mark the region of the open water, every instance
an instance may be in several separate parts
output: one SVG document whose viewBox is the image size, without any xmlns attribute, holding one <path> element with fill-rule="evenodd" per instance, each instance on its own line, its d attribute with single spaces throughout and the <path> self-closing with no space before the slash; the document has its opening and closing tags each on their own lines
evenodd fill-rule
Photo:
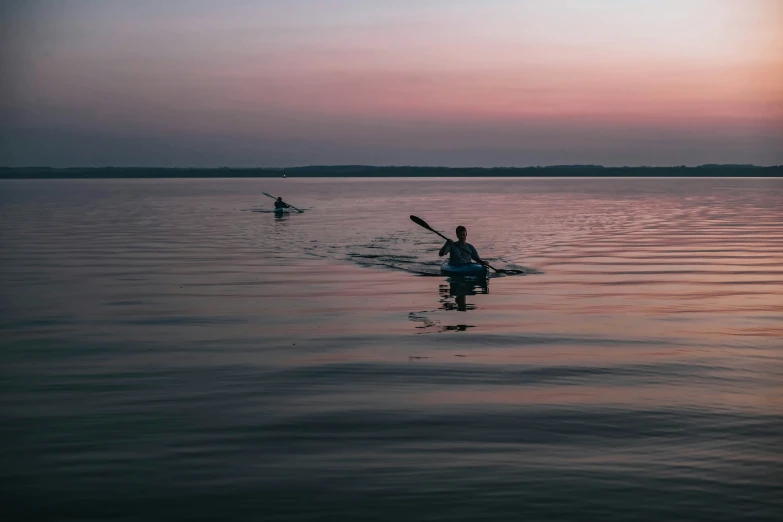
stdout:
<svg viewBox="0 0 783 522">
<path fill-rule="evenodd" d="M 0 182 L 0 307 L 1 512 L 19 520 L 499 521 L 538 520 L 773 521 L 783 516 L 783 180 L 773 179 L 340 179 L 111 180 L 9 181 Z M 468 226 L 468 239 L 494 267 L 524 270 L 525 275 L 492 277 L 486 286 L 449 280 L 438 273 L 441 238 L 408 219 L 413 213 L 452 238 L 456 224 Z M 282 197 L 305 212 L 277 217 L 263 192 Z"/>
</svg>

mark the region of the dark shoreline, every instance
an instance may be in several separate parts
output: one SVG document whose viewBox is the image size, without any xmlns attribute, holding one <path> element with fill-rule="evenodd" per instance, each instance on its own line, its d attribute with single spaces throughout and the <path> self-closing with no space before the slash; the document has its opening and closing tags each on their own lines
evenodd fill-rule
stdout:
<svg viewBox="0 0 783 522">
<path fill-rule="evenodd" d="M 138 167 L 59 168 L 39 167 L 13 168 L 0 167 L 0 179 L 97 179 L 128 178 L 253 178 L 358 177 L 556 177 L 783 177 L 783 166 L 762 167 L 750 165 L 705 165 L 694 167 L 609 167 L 590 165 L 572 165 L 539 167 L 461 168 L 437 167 L 416 167 L 343 165 L 339 166 L 318 166 L 279 168 L 159 168 Z"/>
</svg>

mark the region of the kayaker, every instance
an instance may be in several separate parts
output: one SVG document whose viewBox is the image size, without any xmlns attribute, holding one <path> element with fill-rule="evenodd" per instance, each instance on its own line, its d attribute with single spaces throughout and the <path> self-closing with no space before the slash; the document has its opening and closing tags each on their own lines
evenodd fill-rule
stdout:
<svg viewBox="0 0 783 522">
<path fill-rule="evenodd" d="M 274 204 L 275 205 L 275 209 L 280 209 L 289 208 L 290 206 L 284 202 L 283 201 L 281 197 L 278 197 Z"/>
<path fill-rule="evenodd" d="M 485 262 L 481 260 L 475 248 L 470 244 L 466 242 L 467 234 L 467 228 L 459 225 L 456 229 L 456 234 L 459 240 L 455 243 L 449 238 L 439 251 L 439 256 L 443 256 L 450 253 L 449 264 L 457 266 L 474 263 L 478 263 L 486 266 Z"/>
</svg>

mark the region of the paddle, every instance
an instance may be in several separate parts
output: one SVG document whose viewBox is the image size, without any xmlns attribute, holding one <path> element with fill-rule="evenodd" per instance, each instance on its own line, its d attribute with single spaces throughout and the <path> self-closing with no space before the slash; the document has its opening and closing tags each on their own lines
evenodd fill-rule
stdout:
<svg viewBox="0 0 783 522">
<path fill-rule="evenodd" d="M 496 269 L 488 263 L 479 259 L 474 256 L 466 249 L 462 247 L 457 243 L 453 242 L 454 245 L 460 247 L 464 252 L 468 253 L 473 260 L 480 264 L 482 264 L 491 269 L 497 273 L 503 273 L 511 275 L 521 274 L 525 273 L 521 270 Z M 446 240 L 450 240 L 450 239 L 431 227 L 431 226 L 422 219 L 414 215 L 410 215 L 410 219 L 415 223 L 435 233 Z"/>
<path fill-rule="evenodd" d="M 301 213 L 304 211 L 298 208 L 293 206 L 294 205 L 286 204 L 290 207 L 300 212 Z M 261 192 L 265 195 L 273 199 L 277 200 L 277 198 L 265 192 Z"/>
</svg>

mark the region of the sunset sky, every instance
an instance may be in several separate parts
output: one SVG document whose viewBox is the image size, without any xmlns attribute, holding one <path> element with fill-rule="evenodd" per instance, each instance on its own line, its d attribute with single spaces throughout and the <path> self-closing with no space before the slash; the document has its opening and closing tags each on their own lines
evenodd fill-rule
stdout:
<svg viewBox="0 0 783 522">
<path fill-rule="evenodd" d="M 584 163 L 610 165 L 697 165 L 705 163 L 783 164 L 783 0 L 281 0 L 277 1 L 197 0 L 33 0 L 3 2 L 0 8 L 0 51 L 3 95 L 0 101 L 0 166 L 94 166 L 237 167 L 330 164 L 484 166 L 521 166 Z"/>
</svg>

